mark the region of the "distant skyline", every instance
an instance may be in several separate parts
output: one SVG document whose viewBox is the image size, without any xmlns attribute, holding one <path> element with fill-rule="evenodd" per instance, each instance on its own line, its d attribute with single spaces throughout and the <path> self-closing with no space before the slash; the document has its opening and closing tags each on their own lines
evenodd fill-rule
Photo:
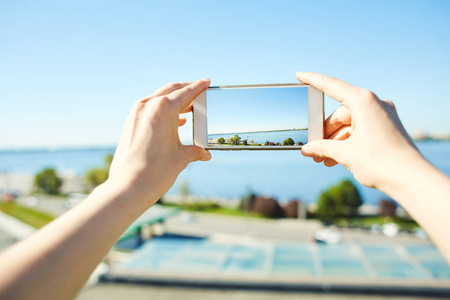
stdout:
<svg viewBox="0 0 450 300">
<path fill-rule="evenodd" d="M 268 132 L 287 131 L 297 131 L 308 130 L 308 128 L 306 127 L 304 128 L 288 128 L 272 130 L 260 130 L 246 131 L 242 131 L 224 132 L 210 133 L 209 135 L 225 134 L 240 133 L 255 133 Z"/>
<path fill-rule="evenodd" d="M 307 88 L 303 87 L 286 87 L 284 88 L 264 88 L 242 89 L 220 89 L 216 90 L 212 89 L 207 91 L 207 108 L 208 134 L 262 131 L 266 131 L 297 128 L 303 128 L 308 126 L 308 97 Z"/>
<path fill-rule="evenodd" d="M 393 100 L 407 132 L 450 133 L 450 121 L 447 115 L 450 110 L 450 1 L 258 1 L 258 5 L 249 1 L 194 1 L 153 1 L 133 2 L 89 1 L 1 1 L 0 6 L 0 149 L 23 148 L 113 146 L 118 142 L 124 121 L 133 103 L 169 82 L 188 81 L 209 77 L 213 85 L 296 82 L 295 72 L 299 70 L 318 72 L 340 78 L 357 86 L 373 90 L 380 98 Z M 186 143 L 192 142 L 191 115 L 187 115 L 189 124 L 180 129 L 181 140 Z M 329 115 L 339 104 L 326 97 L 325 112 Z"/>
</svg>

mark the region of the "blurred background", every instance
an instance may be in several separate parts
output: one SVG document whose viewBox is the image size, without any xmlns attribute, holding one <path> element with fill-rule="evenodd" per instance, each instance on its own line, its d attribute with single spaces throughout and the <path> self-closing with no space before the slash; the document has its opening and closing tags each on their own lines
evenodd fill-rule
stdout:
<svg viewBox="0 0 450 300">
<path fill-rule="evenodd" d="M 424 155 L 443 172 L 450 176 L 450 123 L 446 112 L 450 110 L 450 58 L 450 3 L 446 1 L 225 1 L 77 1 L 67 2 L 39 1 L 0 1 L 0 199 L 0 238 L 0 250 L 28 235 L 83 200 L 90 191 L 105 180 L 126 117 L 133 103 L 168 82 L 189 81 L 209 77 L 212 85 L 296 82 L 295 71 L 312 71 L 330 75 L 375 92 L 380 98 L 392 100 L 406 129 Z M 450 268 L 424 232 L 397 203 L 379 191 L 361 186 L 343 166 L 327 168 L 303 157 L 298 151 L 214 151 L 212 161 L 190 164 L 165 196 L 130 227 L 95 272 L 79 299 L 111 298 L 132 295 L 137 298 L 152 295 L 171 299 L 178 297 L 215 298 L 226 294 L 228 298 L 260 299 L 306 297 L 313 291 L 316 297 L 327 297 L 324 292 L 339 293 L 349 286 L 351 294 L 405 295 L 428 298 L 449 295 Z M 192 143 L 192 122 L 188 113 L 188 123 L 179 130 L 182 143 Z M 338 103 L 325 97 L 326 117 L 338 107 Z M 146 284 L 139 287 L 122 281 Z M 168 281 L 179 288 L 168 288 Z"/>
</svg>

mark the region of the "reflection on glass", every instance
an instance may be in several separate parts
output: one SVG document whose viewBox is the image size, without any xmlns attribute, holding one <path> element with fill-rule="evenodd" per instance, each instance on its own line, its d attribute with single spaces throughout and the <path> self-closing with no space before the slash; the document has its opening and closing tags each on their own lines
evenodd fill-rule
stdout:
<svg viewBox="0 0 450 300">
<path fill-rule="evenodd" d="M 208 146 L 212 147 L 247 146 L 261 147 L 268 146 L 299 146 L 307 143 L 308 135 L 308 96 L 307 87 L 298 87 L 257 88 L 247 89 L 211 89 L 207 91 L 208 140 Z"/>
</svg>

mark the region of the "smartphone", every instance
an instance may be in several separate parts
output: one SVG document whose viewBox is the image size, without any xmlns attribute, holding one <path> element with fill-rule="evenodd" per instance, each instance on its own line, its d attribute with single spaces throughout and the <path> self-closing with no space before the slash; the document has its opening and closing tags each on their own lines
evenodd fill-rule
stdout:
<svg viewBox="0 0 450 300">
<path fill-rule="evenodd" d="M 282 84 L 237 85 L 233 86 L 211 86 L 193 101 L 193 143 L 209 150 L 298 150 L 309 141 L 323 138 L 324 118 L 324 97 L 322 92 L 311 86 L 301 83 Z"/>
</svg>

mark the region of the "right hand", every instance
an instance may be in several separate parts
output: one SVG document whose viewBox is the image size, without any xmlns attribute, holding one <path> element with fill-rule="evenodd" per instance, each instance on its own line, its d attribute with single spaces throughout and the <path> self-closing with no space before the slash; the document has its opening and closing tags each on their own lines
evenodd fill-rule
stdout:
<svg viewBox="0 0 450 300">
<path fill-rule="evenodd" d="M 322 91 L 330 97 L 342 103 L 340 107 L 327 118 L 325 122 L 324 139 L 310 142 L 302 148 L 302 155 L 311 157 L 318 163 L 323 161 L 325 166 L 332 167 L 338 163 L 343 165 L 352 172 L 357 180 L 364 185 L 385 191 L 386 187 L 396 181 L 396 171 L 419 159 L 424 160 L 403 127 L 392 102 L 388 100 L 381 100 L 371 91 L 359 88 L 337 79 L 316 73 L 304 72 L 298 72 L 296 75 L 297 79 Z"/>
</svg>

